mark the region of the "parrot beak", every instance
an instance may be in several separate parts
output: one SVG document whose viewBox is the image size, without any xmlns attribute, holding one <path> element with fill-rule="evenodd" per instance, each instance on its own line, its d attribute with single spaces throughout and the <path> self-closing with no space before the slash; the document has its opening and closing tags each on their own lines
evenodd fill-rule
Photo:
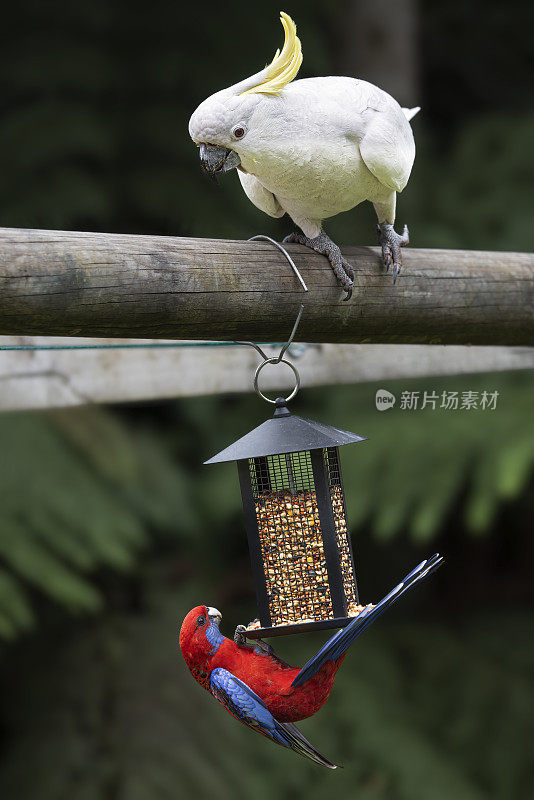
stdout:
<svg viewBox="0 0 534 800">
<path fill-rule="evenodd" d="M 230 171 L 235 168 L 241 163 L 239 155 L 234 151 L 224 147 L 204 143 L 200 143 L 200 156 L 201 166 L 204 172 L 213 180 L 217 182 L 217 174 Z"/>
<path fill-rule="evenodd" d="M 219 626 L 222 619 L 222 614 L 218 609 L 208 606 L 207 609 L 209 618 L 211 622 L 218 626 Z"/>
</svg>

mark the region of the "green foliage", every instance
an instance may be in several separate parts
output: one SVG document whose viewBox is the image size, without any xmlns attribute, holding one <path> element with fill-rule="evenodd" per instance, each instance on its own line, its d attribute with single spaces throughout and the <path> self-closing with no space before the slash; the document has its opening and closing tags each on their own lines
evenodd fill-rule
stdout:
<svg viewBox="0 0 534 800">
<path fill-rule="evenodd" d="M 152 594 L 143 615 L 113 615 L 96 628 L 83 628 L 40 665 L 39 682 L 34 680 L 31 642 L 21 648 L 10 669 L 18 672 L 14 691 L 3 703 L 3 716 L 19 732 L 4 760 L 0 780 L 0 795 L 21 800 L 50 800 L 70 796 L 80 800 L 122 797 L 132 800 L 211 799 L 298 797 L 320 800 L 331 793 L 368 800 L 502 800 L 529 795 L 528 757 L 533 732 L 528 710 L 534 699 L 529 676 L 534 666 L 532 622 L 520 614 L 509 616 L 500 611 L 469 616 L 452 626 L 421 621 L 420 599 L 417 623 L 408 624 L 406 608 L 395 612 L 398 622 L 385 617 L 357 642 L 340 671 L 330 700 L 317 716 L 299 724 L 302 730 L 319 749 L 345 767 L 334 774 L 276 746 L 239 724 L 192 680 L 176 645 L 176 624 L 189 608 L 215 589 L 196 579 L 194 584 Z M 318 644 L 317 634 L 277 641 L 277 648 L 290 663 L 303 663 Z M 226 609 L 224 628 L 227 634 L 237 622 L 250 617 L 251 607 Z M 506 629 L 506 642 L 499 641 L 494 631 Z M 161 585 L 163 573 L 154 574 L 154 585 Z M 16 677 L 4 669 L 3 680 Z M 32 759 L 32 770 L 27 769 L 28 752 Z"/>
<path fill-rule="evenodd" d="M 501 505 L 517 498 L 529 486 L 534 464 L 534 430 L 529 421 L 534 401 L 534 381 L 529 373 L 510 375 L 490 375 L 391 382 L 386 385 L 398 396 L 395 409 L 377 414 L 370 411 L 376 386 L 364 387 L 351 410 L 351 423 L 369 435 L 371 440 L 350 456 L 344 453 L 343 464 L 346 485 L 358 486 L 357 497 L 349 491 L 349 514 L 355 527 L 369 521 L 376 536 L 385 541 L 405 530 L 419 543 L 427 542 L 439 533 L 451 508 L 461 501 L 465 529 L 473 534 L 489 532 Z M 484 390 L 499 391 L 496 410 L 448 410 L 437 408 L 411 411 L 399 409 L 400 394 L 403 390 L 419 392 L 420 404 L 425 391 L 438 394 L 438 406 L 444 392 L 472 390 L 481 394 Z"/>
<path fill-rule="evenodd" d="M 117 414 L 99 409 L 0 417 L 0 434 L 4 457 L 0 465 L 0 481 L 4 497 L 0 511 L 0 637 L 10 638 L 34 624 L 32 596 L 36 589 L 74 615 L 102 609 L 102 593 L 98 585 L 99 569 L 106 568 L 124 573 L 137 571 L 141 549 L 162 547 L 194 559 L 201 558 L 204 569 L 219 577 L 225 573 L 229 553 L 246 554 L 240 496 L 233 464 L 205 468 L 201 462 L 260 422 L 267 411 L 255 397 L 239 397 L 226 402 L 207 397 L 174 404 L 174 413 L 155 424 L 126 425 Z M 529 488 L 534 464 L 534 431 L 530 423 L 534 397 L 534 382 L 528 373 L 389 382 L 386 386 L 400 398 L 401 391 L 437 392 L 498 390 L 497 410 L 400 410 L 398 401 L 395 409 L 377 413 L 374 405 L 375 385 L 337 388 L 335 394 L 309 389 L 294 411 L 370 436 L 368 442 L 341 450 L 349 517 L 353 530 L 364 528 L 384 543 L 407 531 L 415 544 L 426 546 L 444 530 L 451 508 L 460 506 L 466 532 L 479 535 L 490 531 L 501 506 L 516 499 Z"/>
<path fill-rule="evenodd" d="M 153 232 L 210 237 L 244 238 L 260 231 L 280 237 L 292 229 L 290 219 L 273 220 L 254 207 L 243 194 L 236 174 L 228 175 L 219 189 L 201 177 L 196 150 L 187 133 L 188 118 L 196 105 L 210 93 L 253 72 L 271 56 L 281 37 L 277 4 L 265 3 L 243 16 L 241 3 L 227 2 L 225 15 L 211 14 L 203 7 L 157 2 L 152 16 L 130 5 L 123 13 L 98 0 L 66 21 L 64 4 L 54 1 L 44 5 L 33 2 L 30 15 L 23 4 L 12 9 L 0 52 L 2 72 L 11 79 L 3 85 L 3 112 L 0 127 L 0 218 L 3 225 L 58 228 Z M 504 78 L 493 62 L 476 48 L 457 20 L 465 12 L 439 3 L 421 13 L 426 36 L 420 37 L 426 65 L 433 75 L 446 61 L 436 59 L 441 46 L 449 52 L 449 39 L 435 32 L 455 25 L 455 41 L 472 73 L 481 71 L 478 89 L 472 81 L 468 93 L 459 91 L 460 77 L 440 85 L 441 74 L 434 77 L 439 91 L 426 92 L 421 113 L 414 121 L 418 153 L 409 186 L 399 199 L 399 220 L 409 222 L 413 241 L 417 246 L 520 250 L 534 247 L 529 203 L 533 172 L 530 143 L 534 135 L 534 119 L 524 108 L 519 81 L 510 81 L 500 90 L 499 101 L 521 96 L 520 113 L 495 114 L 495 85 Z M 295 0 L 291 6 L 306 50 L 302 77 L 335 73 L 337 26 L 343 27 L 343 4 Z M 375 244 L 373 210 L 362 206 L 327 222 L 328 232 L 342 243 Z M 479 31 L 492 28 L 494 18 L 478 0 L 468 3 Z M 484 101 L 474 117 L 468 103 L 476 90 Z M 519 47 L 509 52 L 520 76 L 522 52 Z M 188 33 L 177 42 L 176 31 Z M 18 23 L 20 36 L 10 33 Z M 59 33 L 67 24 L 70 36 Z"/>
<path fill-rule="evenodd" d="M 455 600 L 454 610 L 436 592 L 428 625 L 418 605 L 412 625 L 383 621 L 362 638 L 341 671 L 333 697 L 317 718 L 301 724 L 306 735 L 346 769 L 332 774 L 274 746 L 240 726 L 194 683 L 176 653 L 176 623 L 191 606 L 205 600 L 224 607 L 226 630 L 255 616 L 236 476 L 232 465 L 204 468 L 200 463 L 265 418 L 267 412 L 255 398 L 203 398 L 141 410 L 90 411 L 0 416 L 0 639 L 9 640 L 39 624 L 33 634 L 2 648 L 0 718 L 2 738 L 0 796 L 9 800 L 162 800 L 247 797 L 322 798 L 332 793 L 369 800 L 503 800 L 530 796 L 527 749 L 532 741 L 532 618 L 492 593 L 487 601 L 472 585 L 473 564 L 463 587 L 454 557 L 435 579 Z M 186 5 L 158 0 L 146 6 L 96 0 L 88 4 L 28 1 L 5 8 L 1 35 L 2 115 L 0 122 L 0 224 L 16 226 L 244 238 L 261 231 L 281 238 L 291 227 L 290 219 L 272 220 L 248 203 L 234 173 L 217 188 L 202 178 L 186 126 L 192 109 L 213 90 L 229 85 L 268 60 L 280 38 L 277 4 L 208 3 Z M 358 553 L 378 540 L 380 569 L 375 576 L 361 557 L 361 589 L 389 571 L 398 579 L 397 556 L 409 548 L 427 554 L 431 541 L 443 536 L 465 556 L 468 534 L 491 534 L 503 509 L 512 521 L 505 546 L 523 548 L 530 525 L 511 504 L 531 492 L 533 379 L 519 375 L 387 382 L 389 390 L 499 389 L 497 412 L 374 411 L 375 386 L 337 387 L 335 391 L 305 390 L 294 411 L 369 435 L 370 442 L 342 451 L 350 520 L 358 533 Z M 418 154 L 410 184 L 399 199 L 399 222 L 408 221 L 415 246 L 524 250 L 534 247 L 531 207 L 533 118 L 526 82 L 531 33 L 522 11 L 488 0 L 419 4 L 422 113 L 414 120 Z M 346 3 L 294 0 L 287 10 L 296 18 L 305 48 L 304 76 L 335 74 Z M 374 244 L 373 209 L 361 207 L 327 222 L 327 231 L 342 244 Z M 301 664 L 317 646 L 317 636 L 277 644 L 284 658 Z M 508 596 L 523 597 L 515 571 L 508 579 Z M 237 611 L 225 597 L 246 596 L 250 603 Z M 476 541 L 476 559 L 488 544 Z M 482 614 L 470 610 L 491 603 Z"/>
<path fill-rule="evenodd" d="M 34 622 L 31 598 L 35 589 L 72 613 L 95 612 L 102 609 L 102 595 L 91 577 L 97 569 L 105 567 L 121 572 L 131 571 L 141 550 L 148 542 L 147 527 L 165 531 L 173 530 L 175 517 L 180 515 L 182 532 L 187 533 L 190 523 L 187 501 L 183 493 L 180 467 L 169 463 L 162 448 L 155 448 L 153 441 L 144 434 L 130 435 L 122 424 L 104 411 L 88 409 L 65 413 L 5 415 L 0 418 L 0 437 L 3 453 L 0 469 L 2 500 L 0 511 L 0 636 L 11 638 L 20 630 L 28 629 Z"/>
<path fill-rule="evenodd" d="M 423 109 L 413 122 L 417 146 L 417 154 L 410 182 L 398 199 L 398 220 L 409 224 L 412 243 L 417 247 L 525 251 L 534 250 L 534 235 L 531 220 L 530 188 L 534 179 L 534 159 L 525 156 L 534 137 L 534 118 L 533 114 L 517 116 L 488 114 L 464 124 L 448 144 L 445 156 L 437 147 Z M 356 210 L 327 221 L 328 230 L 335 240 L 349 244 L 373 244 L 373 210 L 360 205 Z"/>
<path fill-rule="evenodd" d="M 500 115 L 492 114 L 475 119 L 460 129 L 454 138 L 450 151 L 444 160 L 436 150 L 430 149 L 424 122 L 422 122 L 422 157 L 417 159 L 410 188 L 401 198 L 402 215 L 416 220 L 417 244 L 423 247 L 435 247 L 492 250 L 529 251 L 534 248 L 534 238 L 530 218 L 530 187 L 534 178 L 534 160 L 525 156 L 534 135 L 534 115 Z"/>
<path fill-rule="evenodd" d="M 531 410 L 534 404 L 534 382 L 531 372 L 394 381 L 336 388 L 335 392 L 307 389 L 296 402 L 294 412 L 367 435 L 369 442 L 341 449 L 341 453 L 349 516 L 353 529 L 365 526 L 384 542 L 407 530 L 415 543 L 427 543 L 441 532 L 451 509 L 460 501 L 466 529 L 474 534 L 489 532 L 500 506 L 517 498 L 529 488 L 534 462 L 534 432 L 531 422 Z M 207 398 L 179 404 L 190 428 L 200 423 L 195 433 L 201 453 L 209 456 L 262 420 L 257 400 L 243 398 L 215 407 L 214 399 Z M 224 466 L 197 473 L 198 486 L 213 497 L 221 520 L 235 511 L 228 497 L 228 477 L 233 478 L 233 467 Z M 448 410 L 439 408 L 443 392 L 459 392 L 470 391 L 481 393 L 485 390 L 499 392 L 496 409 Z M 400 410 L 400 399 L 402 391 L 419 392 L 419 407 L 426 391 L 438 395 L 437 409 Z M 398 397 L 395 408 L 386 412 L 376 412 L 374 399 L 377 388 L 388 388 Z"/>
</svg>

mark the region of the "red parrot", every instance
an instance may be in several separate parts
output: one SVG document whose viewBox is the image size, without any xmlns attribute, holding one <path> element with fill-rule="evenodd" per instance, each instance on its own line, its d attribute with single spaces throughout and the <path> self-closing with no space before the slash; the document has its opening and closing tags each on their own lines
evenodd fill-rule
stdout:
<svg viewBox="0 0 534 800">
<path fill-rule="evenodd" d="M 203 605 L 193 608 L 184 619 L 180 632 L 179 643 L 185 661 L 194 678 L 220 702 L 235 718 L 278 744 L 292 749 L 317 763 L 332 769 L 337 766 L 315 749 L 293 723 L 311 716 L 321 708 L 329 697 L 337 671 L 341 665 L 348 649 L 363 631 L 407 590 L 440 566 L 444 560 L 437 554 L 417 566 L 387 595 L 376 606 L 368 605 L 343 629 L 338 630 L 301 669 L 289 665 L 277 657 L 271 647 L 260 640 L 255 645 L 246 643 L 243 626 L 238 626 L 233 640 L 226 638 L 219 630 L 222 615 L 217 609 Z"/>
</svg>

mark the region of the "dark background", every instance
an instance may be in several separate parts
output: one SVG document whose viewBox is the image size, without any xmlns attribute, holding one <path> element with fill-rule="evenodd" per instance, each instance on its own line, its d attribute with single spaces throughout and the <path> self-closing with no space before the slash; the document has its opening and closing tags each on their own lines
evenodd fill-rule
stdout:
<svg viewBox="0 0 534 800">
<path fill-rule="evenodd" d="M 448 565 L 396 607 L 360 640 L 345 663 L 328 706 L 301 728 L 322 751 L 346 768 L 333 774 L 261 739 L 239 725 L 191 680 L 177 648 L 177 629 L 189 608 L 202 602 L 221 608 L 225 633 L 256 615 L 236 476 L 231 466 L 204 468 L 202 462 L 269 414 L 253 396 L 192 399 L 188 401 L 0 416 L 0 796 L 8 800 L 161 800 L 168 798 L 323 797 L 332 792 L 365 800 L 435 800 L 528 797 L 534 789 L 531 751 L 534 652 L 532 586 L 534 495 L 534 381 L 530 372 L 387 382 L 389 390 L 500 391 L 496 411 L 374 411 L 374 384 L 303 391 L 295 403 L 296 412 L 369 435 L 369 442 L 342 454 L 361 597 L 374 602 L 420 559 L 440 549 Z M 108 3 L 21 2 L 3 13 L 0 54 L 0 225 L 11 226 L 241 238 L 264 231 L 280 238 L 292 229 L 289 219 L 272 220 L 250 205 L 232 174 L 217 189 L 200 175 L 197 153 L 187 134 L 188 118 L 201 99 L 264 66 L 283 39 L 275 3 Z M 514 2 L 292 2 L 284 8 L 296 20 L 305 58 L 300 77 L 340 73 L 364 77 L 393 92 L 402 104 L 424 107 L 413 123 L 418 151 L 411 181 L 399 201 L 399 224 L 408 221 L 414 246 L 530 251 L 534 245 L 532 190 L 534 179 L 530 4 Z M 373 210 L 362 207 L 328 222 L 327 231 L 340 243 L 373 244 Z M 304 662 L 324 638 L 323 634 L 277 640 L 279 653 L 295 663 Z"/>
</svg>

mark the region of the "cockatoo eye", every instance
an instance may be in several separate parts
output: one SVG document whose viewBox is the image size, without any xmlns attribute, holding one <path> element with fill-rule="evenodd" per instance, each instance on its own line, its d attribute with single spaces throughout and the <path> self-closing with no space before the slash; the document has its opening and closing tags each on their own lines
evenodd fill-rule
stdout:
<svg viewBox="0 0 534 800">
<path fill-rule="evenodd" d="M 197 627 L 203 626 L 205 624 L 206 620 L 204 616 L 202 615 L 197 618 Z"/>
<path fill-rule="evenodd" d="M 237 126 L 233 129 L 232 134 L 235 139 L 241 139 L 245 134 L 245 128 L 242 126 Z"/>
</svg>

